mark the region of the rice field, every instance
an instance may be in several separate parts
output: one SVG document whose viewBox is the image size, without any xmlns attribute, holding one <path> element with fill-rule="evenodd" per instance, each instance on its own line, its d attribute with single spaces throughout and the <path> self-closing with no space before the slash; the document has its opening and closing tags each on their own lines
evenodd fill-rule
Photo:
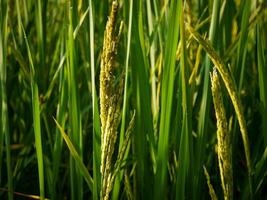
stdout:
<svg viewBox="0 0 267 200">
<path fill-rule="evenodd" d="M 175 199 L 179 200 L 220 199 L 228 200 L 237 199 L 267 199 L 267 14 L 267 2 L 262 0 L 76 0 L 0 0 L 0 199 L 14 200 L 27 199 L 56 200 L 60 199 L 81 200 L 85 199 L 102 200 L 133 199 L 156 200 Z"/>
</svg>

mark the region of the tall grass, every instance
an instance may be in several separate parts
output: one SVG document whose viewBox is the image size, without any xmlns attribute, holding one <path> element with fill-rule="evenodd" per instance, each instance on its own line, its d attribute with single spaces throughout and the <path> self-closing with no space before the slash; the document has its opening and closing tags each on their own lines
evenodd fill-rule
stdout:
<svg viewBox="0 0 267 200">
<path fill-rule="evenodd" d="M 46 0 L 25 0 L 17 1 L 0 0 L 0 167 L 0 199 L 19 199 L 25 197 L 40 199 L 215 199 L 266 199 L 267 141 L 266 130 L 267 116 L 266 101 L 267 88 L 266 75 L 267 6 L 265 1 L 235 0 L 196 0 L 192 1 L 172 0 L 126 0 L 81 1 L 67 0 L 50 1 Z M 213 66 L 217 71 L 210 79 Z M 116 5 L 116 12 L 112 11 L 112 6 Z M 124 25 L 120 26 L 122 20 Z"/>
<path fill-rule="evenodd" d="M 7 43 L 8 33 L 7 28 L 8 14 L 9 8 L 8 1 L 3 1 L 5 2 L 1 2 L 0 27 L 1 27 L 0 34 L 0 50 L 1 48 L 0 57 L 0 83 L 1 87 L 0 92 L 0 102 L 1 106 L 0 107 L 1 111 L 0 124 L 1 122 L 0 129 L 0 170 L 2 167 L 2 161 L 3 149 L 5 143 L 6 158 L 7 178 L 8 190 L 10 191 L 8 194 L 8 199 L 11 200 L 13 199 L 13 184 L 12 171 L 11 154 L 10 143 L 9 120 L 8 112 L 7 97 L 7 87 L 6 83 L 7 77 Z M 0 176 L 1 178 L 2 174 L 0 171 Z"/>
<path fill-rule="evenodd" d="M 169 19 L 170 23 L 168 33 L 166 40 L 166 50 L 164 58 L 164 63 L 163 65 L 164 69 L 162 77 L 161 98 L 161 106 L 159 136 L 157 156 L 157 161 L 155 183 L 155 199 L 161 199 L 166 195 L 167 171 L 168 154 L 169 144 L 169 139 L 171 116 L 171 112 L 173 97 L 173 92 L 175 77 L 175 71 L 176 49 L 178 44 L 179 28 L 179 17 L 182 9 L 181 6 L 182 3 L 177 1 L 172 1 L 170 9 L 170 14 Z"/>
<path fill-rule="evenodd" d="M 31 101 L 32 101 L 33 121 L 34 134 L 35 138 L 35 144 L 36 152 L 38 167 L 39 187 L 40 189 L 40 199 L 44 199 L 45 195 L 44 176 L 44 165 L 43 156 L 42 141 L 40 115 L 40 111 L 39 92 L 37 82 L 37 77 L 34 64 L 33 61 L 31 52 L 26 34 L 24 30 L 23 28 L 23 30 L 24 36 L 28 55 L 30 66 L 31 87 L 31 93 L 32 97 Z"/>
</svg>

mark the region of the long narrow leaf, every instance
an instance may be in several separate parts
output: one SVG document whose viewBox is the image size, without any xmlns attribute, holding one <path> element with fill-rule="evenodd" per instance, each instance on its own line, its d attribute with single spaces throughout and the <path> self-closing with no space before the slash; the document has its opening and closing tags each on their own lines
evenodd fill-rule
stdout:
<svg viewBox="0 0 267 200">
<path fill-rule="evenodd" d="M 157 158 L 157 165 L 155 181 L 154 198 L 157 199 L 161 199 L 165 196 L 167 188 L 166 186 L 167 180 L 167 168 L 168 156 L 169 138 L 171 119 L 171 114 L 173 98 L 173 94 L 175 69 L 176 51 L 178 45 L 179 27 L 179 17 L 181 13 L 181 2 L 176 0 L 171 2 L 169 21 L 170 22 L 167 36 L 166 47 L 165 46 L 166 51 L 164 54 L 164 68 L 162 81 L 162 85 L 161 92 L 162 90 L 161 101 L 160 126 L 158 147 Z"/>
<path fill-rule="evenodd" d="M 0 5 L 1 7 L 1 11 L 4 12 L 0 14 L 0 21 L 3 23 L 0 23 L 0 78 L 0 116 L 1 114 L 0 121 L 1 125 L 0 126 L 0 161 L 0 170 L 1 170 L 3 146 L 3 137 L 5 138 L 6 154 L 6 162 L 8 182 L 8 188 L 9 192 L 8 195 L 8 199 L 11 200 L 13 199 L 13 183 L 12 170 L 11 159 L 10 138 L 9 123 L 7 99 L 7 86 L 6 82 L 7 78 L 7 43 L 8 35 L 7 26 L 9 7 L 9 1 L 5 1 Z M 0 178 L 1 176 L 1 171 L 0 173 Z"/>
<path fill-rule="evenodd" d="M 44 175 L 44 173 L 43 154 L 42 145 L 41 124 L 40 119 L 39 96 L 38 87 L 37 83 L 37 79 L 33 62 L 31 52 L 26 34 L 23 27 L 22 26 L 28 55 L 30 65 L 31 79 L 31 85 L 32 99 L 33 119 L 33 123 L 35 138 L 35 145 L 37 156 L 38 168 L 39 180 L 40 196 L 41 200 L 43 200 L 45 197 Z"/>
<path fill-rule="evenodd" d="M 82 160 L 75 148 L 67 134 L 65 133 L 63 129 L 58 122 L 54 119 L 55 122 L 60 131 L 61 134 L 69 149 L 72 157 L 73 157 L 80 171 L 80 172 L 83 176 L 90 190 L 93 191 L 93 180 Z"/>
</svg>

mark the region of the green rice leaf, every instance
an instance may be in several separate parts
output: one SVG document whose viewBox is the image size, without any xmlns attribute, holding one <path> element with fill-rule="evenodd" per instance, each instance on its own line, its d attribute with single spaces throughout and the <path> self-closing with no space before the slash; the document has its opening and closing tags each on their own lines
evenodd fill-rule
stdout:
<svg viewBox="0 0 267 200">
<path fill-rule="evenodd" d="M 58 128 L 59 129 L 62 136 L 67 145 L 72 157 L 73 157 L 80 171 L 80 172 L 83 176 L 90 190 L 93 191 L 93 180 L 86 167 L 83 163 L 81 158 L 76 150 L 69 137 L 64 131 L 63 128 L 58 123 L 55 118 L 54 120 Z"/>
</svg>

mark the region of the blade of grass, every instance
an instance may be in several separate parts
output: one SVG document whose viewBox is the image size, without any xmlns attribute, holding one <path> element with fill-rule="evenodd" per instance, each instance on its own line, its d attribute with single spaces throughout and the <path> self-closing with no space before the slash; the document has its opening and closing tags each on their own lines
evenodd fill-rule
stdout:
<svg viewBox="0 0 267 200">
<path fill-rule="evenodd" d="M 40 68 L 37 70 L 36 71 L 36 72 L 38 75 L 44 72 L 43 69 L 44 69 L 45 61 L 45 50 L 44 45 L 45 47 L 44 36 L 44 31 L 43 16 L 44 16 L 42 12 L 43 11 L 42 4 L 42 0 L 37 0 L 37 2 L 35 2 L 35 12 L 36 16 L 35 18 L 36 22 L 37 34 L 38 54 L 39 62 L 38 64 Z M 38 84 L 41 84 L 41 88 L 42 86 L 43 88 L 45 79 L 41 79 L 41 82 Z"/>
<path fill-rule="evenodd" d="M 45 196 L 44 175 L 43 155 L 42 144 L 40 116 L 39 99 L 39 95 L 37 81 L 37 77 L 35 72 L 35 68 L 33 62 L 31 52 L 26 34 L 24 29 L 22 25 L 22 28 L 25 40 L 30 65 L 31 83 L 32 101 L 33 119 L 33 123 L 35 138 L 35 145 L 37 156 L 38 169 L 39 181 L 40 196 L 41 200 L 44 200 Z"/>
<path fill-rule="evenodd" d="M 66 65 L 63 69 L 62 67 L 60 73 L 59 87 L 59 91 L 60 95 L 59 100 L 57 107 L 57 112 L 56 117 L 58 122 L 61 123 L 61 124 L 64 129 L 66 118 L 65 120 L 66 115 L 67 103 L 68 98 L 67 83 L 67 72 Z M 55 140 L 53 152 L 53 182 L 52 199 L 57 200 L 55 199 L 61 198 L 58 196 L 60 196 L 57 191 L 57 186 L 59 174 L 59 170 L 61 161 L 62 147 L 62 138 L 59 131 L 58 132 L 58 128 L 55 132 L 56 137 Z M 62 47 L 61 57 L 64 57 L 63 53 L 63 49 Z M 60 64 L 59 67 L 57 68 L 60 68 Z"/>
<path fill-rule="evenodd" d="M 256 28 L 257 48 L 257 55 L 258 71 L 259 87 L 260 95 L 260 99 L 262 103 L 262 110 L 261 108 L 262 114 L 262 134 L 264 138 L 264 143 L 266 147 L 267 144 L 267 81 L 265 75 L 266 77 L 267 72 L 266 61 L 264 55 L 264 38 L 262 34 L 261 34 L 263 31 L 261 24 L 258 24 Z"/>
<path fill-rule="evenodd" d="M 263 24 L 264 23 L 260 22 L 256 25 L 256 42 L 257 59 L 258 75 L 258 79 L 260 98 L 261 103 L 260 107 L 262 119 L 261 129 L 261 133 L 263 137 L 264 141 L 264 144 L 265 148 L 262 157 L 260 158 L 255 166 L 255 193 L 256 195 L 260 194 L 260 190 L 262 189 L 265 178 L 266 180 L 267 158 L 267 147 L 266 149 L 267 141 L 267 84 L 265 76 L 267 72 L 266 63 L 266 61 L 264 55 L 264 49 L 266 49 L 266 44 L 265 42 L 267 38 L 265 37 L 264 32 Z"/>
<path fill-rule="evenodd" d="M 24 14 L 23 12 L 25 20 L 24 21 L 25 24 L 28 24 L 29 19 L 28 15 L 27 6 L 27 0 L 23 0 L 23 10 Z"/>
<path fill-rule="evenodd" d="M 7 76 L 7 49 L 8 33 L 7 28 L 8 16 L 9 6 L 8 8 L 9 1 L 2 1 L 0 7 L 1 5 L 0 24 L 0 86 L 0 105 L 1 103 L 0 110 L 0 116 L 1 114 L 0 121 L 1 124 L 0 129 L 0 143 L 1 147 L 0 152 L 0 171 L 1 169 L 2 160 L 3 142 L 3 137 L 5 137 L 6 162 L 8 182 L 8 199 L 11 200 L 13 199 L 13 183 L 12 170 L 11 159 L 10 140 L 11 134 L 10 136 L 9 125 L 8 109 L 7 100 L 7 86 L 6 82 Z M 0 172 L 0 176 L 1 178 L 1 174 Z"/>
<path fill-rule="evenodd" d="M 13 192 L 15 195 L 27 198 L 28 199 L 33 199 L 40 200 L 40 196 L 27 194 L 19 192 Z M 3 191 L 12 192 L 3 188 L 0 188 L 0 191 Z M 46 200 L 50 200 L 47 198 L 43 199 Z"/>
<path fill-rule="evenodd" d="M 261 187 L 262 189 L 264 178 L 265 180 L 267 173 L 266 175 L 267 169 L 267 147 L 266 147 L 262 155 L 262 156 L 257 163 L 255 167 L 255 182 L 256 188 L 255 192 L 257 195 L 257 193 L 260 189 Z"/>
<path fill-rule="evenodd" d="M 149 76 L 149 72 L 148 59 L 146 53 L 144 35 L 143 12 L 142 1 L 141 0 L 137 1 L 133 1 L 132 35 L 131 54 L 136 56 L 131 61 L 131 65 L 135 67 L 132 68 L 132 78 L 133 102 L 134 106 L 133 106 L 136 111 L 136 124 L 133 133 L 134 138 L 133 141 L 134 156 L 136 157 L 137 163 L 134 176 L 134 188 L 135 188 L 133 192 L 137 199 L 151 199 L 153 193 L 151 184 L 154 182 L 150 180 L 153 176 L 152 172 L 150 168 L 151 163 L 149 157 L 150 159 L 150 152 L 151 150 L 149 145 L 153 144 L 153 124 L 151 108 L 150 104 L 151 100 L 150 93 Z M 146 119 L 146 124 L 145 122 L 141 119 Z M 147 142 L 147 138 L 149 138 L 149 143 Z"/>
<path fill-rule="evenodd" d="M 77 80 L 77 69 L 76 50 L 73 33 L 73 14 L 76 12 L 75 5 L 71 4 L 71 2 L 68 2 L 67 5 L 69 21 L 68 32 L 67 46 L 69 51 L 67 55 L 68 77 L 69 109 L 71 133 L 70 138 L 82 159 L 82 135 L 81 118 L 80 113 L 79 102 L 77 92 L 77 87 L 78 89 L 76 78 Z M 82 199 L 83 193 L 83 181 L 81 176 L 77 165 L 72 157 L 70 159 L 70 173 L 71 195 L 71 200 L 78 200 Z"/>
<path fill-rule="evenodd" d="M 243 85 L 245 73 L 247 50 L 247 42 L 249 30 L 249 25 L 248 27 L 251 5 L 251 0 L 248 0 L 244 2 L 243 6 L 241 6 L 241 11 L 240 11 L 242 15 L 241 22 L 240 37 L 237 44 L 237 54 L 236 65 L 233 71 L 234 71 L 235 80 L 237 81 L 238 92 L 240 93 L 243 87 Z M 233 144 L 234 142 L 233 148 L 233 152 L 235 153 L 236 152 L 235 148 L 237 143 L 237 128 L 238 128 L 237 124 L 237 120 L 236 117 L 234 121 L 233 134 Z M 252 193 L 252 191 L 249 192 Z"/>
<path fill-rule="evenodd" d="M 254 14 L 250 17 L 249 22 L 248 33 L 254 27 L 257 22 L 261 20 L 264 15 L 265 11 L 267 7 L 267 6 L 262 3 L 263 4 L 260 4 L 254 12 Z M 238 32 L 238 33 L 235 37 L 234 41 L 231 44 L 227 49 L 225 53 L 225 60 L 229 60 L 238 47 L 241 36 L 241 32 Z M 228 15 L 227 18 L 229 17 Z"/>
<path fill-rule="evenodd" d="M 4 58 L 5 60 L 3 44 L 2 28 L 5 20 L 2 18 L 6 15 L 2 14 L 5 13 L 6 7 L 5 3 L 0 5 L 1 6 L 0 21 L 1 24 L 0 25 L 1 28 L 0 33 L 1 34 L 0 41 L 1 48 L 0 49 L 0 62 L 1 72 L 3 68 L 4 70 Z M 0 124 L 0 175 L 1 177 L 2 167 L 3 150 L 4 138 L 4 134 L 2 130 L 3 130 L 2 119 L 2 97 L 2 86 L 0 88 L 1 89 L 0 96 L 1 103 L 0 104 L 0 112 L 1 110 L 0 119 L 1 123 Z M 1 85 L 2 85 L 2 81 L 1 80 Z M 1 78 L 2 80 L 2 77 Z"/>
<path fill-rule="evenodd" d="M 237 84 L 238 92 L 240 93 L 243 87 L 243 85 L 245 73 L 247 50 L 247 42 L 249 30 L 249 25 L 248 27 L 251 5 L 251 0 L 246 0 L 248 1 L 244 1 L 243 6 L 241 6 L 241 10 L 240 12 L 242 15 L 241 21 L 240 36 L 238 41 L 237 42 L 237 54 L 236 65 L 234 69 L 234 73 L 235 79 L 238 85 Z M 234 155 L 236 151 L 237 150 L 235 150 L 238 138 L 236 133 L 238 133 L 237 128 L 238 128 L 237 124 L 237 120 L 236 117 L 234 121 L 233 134 L 233 144 L 234 142 L 233 148 L 233 152 L 234 152 L 233 156 L 236 156 Z"/>
<path fill-rule="evenodd" d="M 84 178 L 90 190 L 93 191 L 93 179 L 89 173 L 86 167 L 83 163 L 82 159 L 78 153 L 74 145 L 71 141 L 67 134 L 64 131 L 64 130 L 56 120 L 55 118 L 54 120 L 58 128 L 59 129 L 62 136 L 67 145 L 69 150 L 70 150 L 71 155 L 75 161 L 79 170 L 79 172 Z"/>
<path fill-rule="evenodd" d="M 98 107 L 95 80 L 95 62 L 94 31 L 94 20 L 93 9 L 92 0 L 89 0 L 89 23 L 90 51 L 90 55 L 91 77 L 91 81 L 92 101 L 93 123 L 93 182 L 94 180 L 93 189 L 93 198 L 94 200 L 98 200 L 101 188 L 101 176 L 100 172 L 101 158 L 101 149 L 100 140 L 101 136 L 100 127 L 99 108 Z"/>
<path fill-rule="evenodd" d="M 133 4 L 133 0 L 129 0 L 129 17 L 128 26 L 127 45 L 126 55 L 125 64 L 125 74 L 124 93 L 123 102 L 122 115 L 121 128 L 120 132 L 119 151 L 119 153 L 121 149 L 124 142 L 125 133 L 126 113 L 127 106 L 128 102 L 128 82 L 129 68 L 129 64 L 130 50 L 131 44 L 132 24 L 132 14 Z M 119 198 L 119 195 L 121 183 L 123 176 L 123 171 L 121 171 L 117 176 L 115 181 L 113 189 L 112 198 L 113 199 L 115 200 Z M 127 157 L 127 156 L 128 155 L 124 156 Z"/>
<path fill-rule="evenodd" d="M 236 66 L 237 68 L 236 73 L 237 79 L 235 80 L 239 80 L 238 88 L 240 93 L 242 87 L 244 78 L 245 66 L 246 56 L 247 52 L 246 48 L 248 35 L 248 28 L 249 20 L 251 5 L 251 0 L 246 0 L 244 4 L 242 15 L 241 26 L 241 35 L 239 41 L 237 57 L 237 62 Z"/>
<path fill-rule="evenodd" d="M 152 106 L 153 118 L 155 118 L 156 112 L 157 114 L 156 91 L 156 80 L 155 71 L 156 73 L 155 57 L 156 45 L 154 40 L 152 39 L 149 52 L 150 60 L 150 64 L 151 68 L 150 72 L 151 80 L 151 94 Z M 147 12 L 148 30 L 150 36 L 152 35 L 153 31 L 153 17 L 151 5 L 150 0 L 147 0 L 146 2 Z"/>
<path fill-rule="evenodd" d="M 176 49 L 178 44 L 179 28 L 179 17 L 181 13 L 181 4 L 177 1 L 172 1 L 170 7 L 170 14 L 168 19 L 169 23 L 169 29 L 167 34 L 165 50 L 166 50 L 164 58 L 164 68 L 162 80 L 161 97 L 161 102 L 160 125 L 159 136 L 157 158 L 157 166 L 155 179 L 154 194 L 154 199 L 160 199 L 164 198 L 166 193 L 167 187 L 166 188 L 167 178 L 167 166 L 168 158 L 169 138 L 171 118 L 171 114 L 173 98 L 173 92 L 175 76 L 175 71 Z"/>
<path fill-rule="evenodd" d="M 192 151 L 192 125 L 191 102 L 189 82 L 189 68 L 187 64 L 187 56 L 185 44 L 185 35 L 184 20 L 184 16 L 183 5 L 181 1 L 179 6 L 181 10 L 180 17 L 180 30 L 181 52 L 181 73 L 182 95 L 182 108 L 183 118 L 181 134 L 179 153 L 178 162 L 177 176 L 176 183 L 176 200 L 181 199 L 192 198 L 191 193 L 186 194 L 186 186 L 189 186 L 193 184 L 192 175 L 192 170 L 191 166 L 194 166 L 193 162 Z"/>
<path fill-rule="evenodd" d="M 59 65 L 57 69 L 53 74 L 53 76 L 51 80 L 45 95 L 44 98 L 47 99 L 49 98 L 52 92 L 54 87 L 56 84 L 56 80 L 58 79 L 58 75 L 59 75 L 64 64 L 66 60 L 66 56 L 68 52 L 68 48 L 64 55 L 63 54 L 60 58 Z M 84 23 L 85 18 L 89 11 L 89 8 L 87 8 L 87 9 L 83 14 L 80 19 L 78 24 L 75 29 L 73 33 L 73 39 L 76 40 L 79 32 L 83 23 Z M 66 22 L 64 20 L 63 27 L 67 26 L 66 25 Z M 63 29 L 64 31 L 64 28 Z"/>
<path fill-rule="evenodd" d="M 155 28 L 153 29 L 157 30 L 158 34 L 158 38 L 159 42 L 160 50 L 162 50 L 162 26 L 160 22 L 159 10 L 159 6 L 156 0 L 153 0 L 153 4 L 155 15 L 156 20 L 158 21 L 159 25 Z"/>
<path fill-rule="evenodd" d="M 197 131 L 198 136 L 197 140 L 196 149 L 196 168 L 194 178 L 195 176 L 194 185 L 195 183 L 194 188 L 195 186 L 197 192 L 195 193 L 194 194 L 194 199 L 198 199 L 201 191 L 202 191 L 202 184 L 203 178 L 202 167 L 204 163 L 205 156 L 205 147 L 207 139 L 208 126 L 208 122 L 210 117 L 209 115 L 211 106 L 211 99 L 210 80 L 209 75 L 211 63 L 209 58 L 206 55 L 205 60 L 203 66 L 204 67 L 203 72 L 203 90 L 201 99 L 201 103 L 199 113 L 199 117 Z M 217 31 L 218 29 L 219 12 L 220 6 L 220 0 L 214 0 L 213 3 L 212 11 L 211 22 L 209 29 L 209 41 L 213 44 L 215 44 L 216 29 Z"/>
<path fill-rule="evenodd" d="M 18 36 L 20 44 L 23 40 L 23 36 L 21 26 L 22 22 L 21 18 L 20 5 L 20 1 L 16 0 L 15 5 L 16 3 L 16 9 L 17 15 L 18 27 L 17 25 L 18 31 L 18 35 L 20 36 Z"/>
</svg>

